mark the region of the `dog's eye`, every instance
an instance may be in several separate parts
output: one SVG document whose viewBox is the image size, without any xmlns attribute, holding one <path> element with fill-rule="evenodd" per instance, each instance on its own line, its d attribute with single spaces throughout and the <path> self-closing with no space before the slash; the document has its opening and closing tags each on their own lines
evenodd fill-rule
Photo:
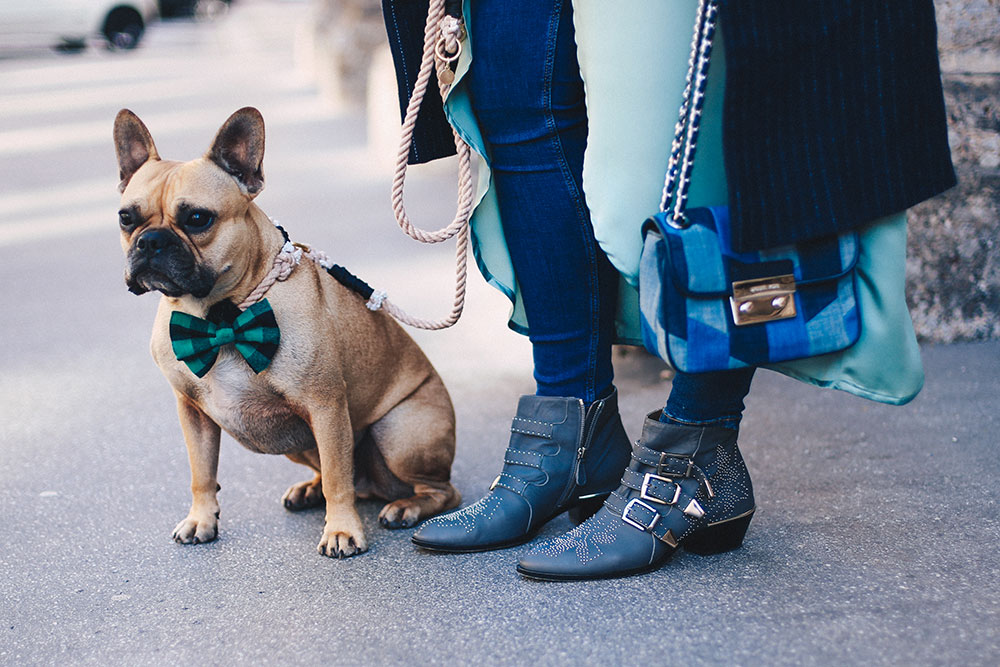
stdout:
<svg viewBox="0 0 1000 667">
<path fill-rule="evenodd" d="M 196 232 L 205 230 L 215 222 L 215 214 L 207 210 L 195 209 L 187 214 L 183 221 L 183 227 L 189 231 Z"/>
<path fill-rule="evenodd" d="M 128 230 L 136 225 L 134 214 L 128 209 L 119 210 L 119 224 L 123 229 Z"/>
</svg>

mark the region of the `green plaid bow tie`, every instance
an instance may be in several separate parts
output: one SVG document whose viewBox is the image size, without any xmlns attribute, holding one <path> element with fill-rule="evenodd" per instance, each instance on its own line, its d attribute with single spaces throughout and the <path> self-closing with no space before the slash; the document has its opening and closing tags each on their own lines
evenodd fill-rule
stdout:
<svg viewBox="0 0 1000 667">
<path fill-rule="evenodd" d="M 183 361 L 196 376 L 204 377 L 213 365 L 222 346 L 232 343 L 256 374 L 268 367 L 277 350 L 280 339 L 277 323 L 268 301 L 264 299 L 248 308 L 229 323 L 219 324 L 178 311 L 172 311 L 169 330 L 173 350 L 178 360 Z"/>
</svg>

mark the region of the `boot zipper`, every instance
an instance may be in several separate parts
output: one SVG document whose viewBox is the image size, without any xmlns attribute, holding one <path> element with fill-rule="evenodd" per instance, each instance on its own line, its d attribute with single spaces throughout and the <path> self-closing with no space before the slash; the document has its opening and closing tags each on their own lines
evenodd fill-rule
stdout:
<svg viewBox="0 0 1000 667">
<path fill-rule="evenodd" d="M 599 420 L 600 413 L 603 409 L 604 405 L 602 401 L 601 404 L 597 406 L 594 417 L 589 430 L 583 437 L 584 437 L 578 450 L 577 459 L 579 462 L 583 459 L 590 441 L 593 437 Z M 587 419 L 585 414 L 584 421 Z"/>
<path fill-rule="evenodd" d="M 582 437 L 581 442 L 581 446 L 578 448 L 574 474 L 574 481 L 577 487 L 582 486 L 586 484 L 585 468 L 583 466 L 583 460 L 596 430 L 601 413 L 605 406 L 603 401 L 592 404 L 593 414 L 593 418 L 586 432 L 581 428 Z M 586 419 L 588 415 L 584 411 L 584 418 L 583 423 L 586 427 Z"/>
<path fill-rule="evenodd" d="M 586 417 L 586 411 L 584 401 L 581 399 L 577 399 L 579 408 L 580 408 L 581 418 L 579 433 L 579 441 L 581 445 L 578 449 L 577 461 L 582 457 L 582 453 L 585 448 L 585 443 L 584 439 L 585 435 Z"/>
<path fill-rule="evenodd" d="M 578 449 L 577 456 L 572 472 L 571 476 L 567 481 L 565 489 L 556 506 L 563 506 L 570 498 L 578 485 L 577 480 L 579 473 L 580 462 L 584 454 L 586 447 L 585 441 L 586 413 L 585 405 L 583 399 L 577 399 L 577 404 L 579 408 L 581 417 L 578 440 L 581 444 Z"/>
</svg>

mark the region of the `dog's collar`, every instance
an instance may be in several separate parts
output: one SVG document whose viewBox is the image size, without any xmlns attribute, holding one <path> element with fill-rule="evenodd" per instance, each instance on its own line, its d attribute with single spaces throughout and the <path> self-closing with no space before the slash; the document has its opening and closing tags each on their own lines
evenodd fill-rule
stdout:
<svg viewBox="0 0 1000 667">
<path fill-rule="evenodd" d="M 301 260 L 303 253 L 303 249 L 290 241 L 285 231 L 279 225 L 278 227 L 285 239 L 283 246 L 276 255 L 271 269 L 257 286 L 237 307 L 243 311 L 261 300 L 265 294 L 275 282 L 287 280 Z"/>
<path fill-rule="evenodd" d="M 370 310 L 379 310 L 387 296 L 385 290 L 376 290 L 341 266 L 334 264 L 324 252 L 313 249 L 305 245 L 291 242 L 288 234 L 276 220 L 271 221 L 280 232 L 285 242 L 274 259 L 272 268 L 252 292 L 237 306 L 242 312 L 261 300 L 275 282 L 286 280 L 291 274 L 304 256 L 318 264 L 340 283 L 359 294 L 366 300 L 366 307 Z"/>
</svg>

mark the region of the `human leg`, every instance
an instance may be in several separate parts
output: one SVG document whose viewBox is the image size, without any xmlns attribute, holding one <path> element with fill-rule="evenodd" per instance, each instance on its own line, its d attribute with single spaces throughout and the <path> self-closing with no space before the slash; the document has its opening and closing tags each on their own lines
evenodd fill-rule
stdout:
<svg viewBox="0 0 1000 667">
<path fill-rule="evenodd" d="M 534 370 L 538 395 L 577 397 L 589 403 L 608 391 L 612 380 L 611 350 L 618 275 L 595 240 L 581 184 L 587 124 L 583 85 L 579 72 L 569 0 L 514 2 L 507 0 L 479 0 L 472 3 L 470 20 L 474 34 L 474 56 L 470 76 L 470 95 L 489 154 L 490 167 L 509 252 L 524 305 L 534 357 Z"/>
<path fill-rule="evenodd" d="M 755 369 L 751 367 L 740 369 L 711 373 L 691 374 L 678 372 L 673 379 L 670 393 L 666 404 L 659 418 L 662 422 L 693 426 L 717 425 L 737 430 L 745 406 L 743 400 L 748 393 Z"/>
<path fill-rule="evenodd" d="M 485 498 L 455 513 L 427 521 L 413 537 L 415 543 L 426 548 L 450 551 L 476 551 L 522 544 L 544 523 L 564 510 L 584 507 L 596 496 L 597 502 L 615 486 L 628 457 L 628 441 L 618 414 L 611 359 L 618 275 L 595 241 L 580 183 L 587 128 L 582 84 L 577 65 L 569 0 L 518 3 L 507 0 L 476 0 L 468 17 L 476 40 L 469 91 L 487 147 L 507 243 L 525 307 L 533 353 L 536 395 L 520 398 L 502 471 Z"/>
</svg>

